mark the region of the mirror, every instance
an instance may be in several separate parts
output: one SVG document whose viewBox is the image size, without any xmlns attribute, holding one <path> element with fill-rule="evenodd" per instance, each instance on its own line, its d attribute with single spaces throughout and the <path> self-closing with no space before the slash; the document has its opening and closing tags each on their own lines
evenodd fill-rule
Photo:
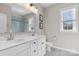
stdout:
<svg viewBox="0 0 79 59">
<path fill-rule="evenodd" d="M 13 4 L 9 5 L 11 6 L 11 31 L 16 33 L 17 32 L 34 32 L 35 30 L 35 23 L 36 15 L 29 10 L 24 8 L 24 7 L 21 6 L 17 4 Z"/>
</svg>

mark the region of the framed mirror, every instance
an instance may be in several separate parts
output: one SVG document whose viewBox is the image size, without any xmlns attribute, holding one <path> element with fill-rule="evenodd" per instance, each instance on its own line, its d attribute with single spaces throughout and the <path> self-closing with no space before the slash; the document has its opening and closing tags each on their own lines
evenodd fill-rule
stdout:
<svg viewBox="0 0 79 59">
<path fill-rule="evenodd" d="M 35 23 L 36 15 L 29 10 L 17 4 L 13 5 L 11 3 L 10 7 L 11 5 L 11 30 L 10 31 L 14 33 L 18 33 L 29 32 L 34 32 L 35 30 Z"/>
<path fill-rule="evenodd" d="M 17 3 L 2 3 L 1 5 L 0 3 L 0 7 L 3 9 L 0 9 L 0 33 L 9 33 L 7 32 L 19 33 L 32 32 L 36 31 L 35 30 L 35 25 L 36 21 L 35 23 L 36 19 L 36 15 L 33 11 L 32 9 L 32 11 L 28 9 L 23 6 L 24 4 L 19 3 L 21 4 Z M 31 7 L 34 6 L 33 4 Z M 29 4 L 29 6 L 30 6 L 30 5 Z"/>
</svg>

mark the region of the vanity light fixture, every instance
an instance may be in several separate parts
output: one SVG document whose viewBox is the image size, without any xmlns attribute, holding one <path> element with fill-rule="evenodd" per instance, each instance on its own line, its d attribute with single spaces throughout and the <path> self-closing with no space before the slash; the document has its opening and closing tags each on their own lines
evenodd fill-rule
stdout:
<svg viewBox="0 0 79 59">
<path fill-rule="evenodd" d="M 36 6 L 34 4 L 30 3 L 23 3 L 18 5 L 21 5 L 27 9 L 32 11 L 33 13 L 37 14 L 38 10 Z"/>
<path fill-rule="evenodd" d="M 38 10 L 36 7 L 37 6 L 33 6 L 35 5 L 31 3 L 27 3 L 23 6 L 25 6 L 25 8 L 30 9 L 33 13 L 37 14 Z"/>
</svg>

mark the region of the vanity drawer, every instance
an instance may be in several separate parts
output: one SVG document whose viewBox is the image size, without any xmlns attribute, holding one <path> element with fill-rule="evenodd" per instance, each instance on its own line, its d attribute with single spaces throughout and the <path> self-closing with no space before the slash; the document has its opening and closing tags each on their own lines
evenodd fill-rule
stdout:
<svg viewBox="0 0 79 59">
<path fill-rule="evenodd" d="M 43 38 L 38 39 L 38 56 L 43 56 L 46 52 L 46 41 L 45 37 L 41 37 Z"/>
<path fill-rule="evenodd" d="M 26 49 L 27 49 L 26 44 L 23 44 L 19 45 L 12 47 L 6 49 L 2 51 L 0 51 L 0 56 L 13 56 L 22 51 Z"/>
</svg>

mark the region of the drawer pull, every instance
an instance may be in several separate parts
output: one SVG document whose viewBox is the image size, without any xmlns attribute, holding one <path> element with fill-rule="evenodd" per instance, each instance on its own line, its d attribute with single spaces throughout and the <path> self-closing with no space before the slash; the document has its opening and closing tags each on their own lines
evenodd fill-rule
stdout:
<svg viewBox="0 0 79 59">
<path fill-rule="evenodd" d="M 41 43 L 44 44 L 44 42 Z"/>
<path fill-rule="evenodd" d="M 33 51 L 36 52 L 36 50 Z"/>
<path fill-rule="evenodd" d="M 36 44 L 36 42 L 33 43 Z"/>
</svg>

